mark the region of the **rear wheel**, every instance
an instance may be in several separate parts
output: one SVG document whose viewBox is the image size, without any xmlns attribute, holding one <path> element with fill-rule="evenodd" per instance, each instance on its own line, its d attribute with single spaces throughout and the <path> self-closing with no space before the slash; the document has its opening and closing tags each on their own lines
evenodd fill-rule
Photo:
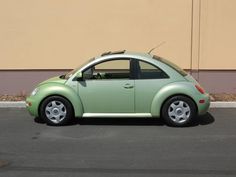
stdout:
<svg viewBox="0 0 236 177">
<path fill-rule="evenodd" d="M 179 127 L 186 126 L 190 125 L 194 120 L 196 116 L 197 112 L 196 107 L 194 103 L 190 98 L 183 96 L 176 96 L 172 97 L 165 102 L 162 109 L 162 115 L 165 121 L 168 125 L 173 126 Z"/>
<path fill-rule="evenodd" d="M 73 109 L 71 103 L 66 99 L 62 97 L 58 96 L 52 96 L 47 98 L 42 102 L 42 103 L 40 107 L 40 116 L 47 124 L 52 125 L 64 125 L 69 123 L 73 118 Z"/>
</svg>

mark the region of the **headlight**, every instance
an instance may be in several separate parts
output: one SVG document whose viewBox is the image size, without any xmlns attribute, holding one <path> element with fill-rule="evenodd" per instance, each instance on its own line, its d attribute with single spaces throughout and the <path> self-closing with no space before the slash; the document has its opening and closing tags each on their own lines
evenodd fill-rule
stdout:
<svg viewBox="0 0 236 177">
<path fill-rule="evenodd" d="M 36 93 L 40 90 L 37 88 L 36 88 L 32 91 L 31 95 L 33 96 L 37 94 Z"/>
</svg>

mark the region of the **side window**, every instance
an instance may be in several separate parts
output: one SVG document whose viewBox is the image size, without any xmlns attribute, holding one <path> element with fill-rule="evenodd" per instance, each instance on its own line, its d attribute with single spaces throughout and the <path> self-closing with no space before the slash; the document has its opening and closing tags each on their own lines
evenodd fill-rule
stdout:
<svg viewBox="0 0 236 177">
<path fill-rule="evenodd" d="M 169 78 L 169 76 L 163 71 L 159 68 L 149 63 L 143 61 L 139 61 L 138 64 L 139 68 L 138 75 L 138 79 L 160 79 Z"/>
<path fill-rule="evenodd" d="M 130 60 L 128 59 L 118 59 L 114 60 L 111 60 L 104 62 L 98 64 L 90 68 L 89 68 L 83 73 L 84 79 L 129 79 L 130 77 Z"/>
</svg>

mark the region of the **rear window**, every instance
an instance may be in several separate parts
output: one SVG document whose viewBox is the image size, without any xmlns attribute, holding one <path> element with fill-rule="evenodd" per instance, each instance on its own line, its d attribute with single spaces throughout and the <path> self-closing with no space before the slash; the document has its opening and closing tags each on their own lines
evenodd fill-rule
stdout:
<svg viewBox="0 0 236 177">
<path fill-rule="evenodd" d="M 189 74 L 186 72 L 178 66 L 175 64 L 163 58 L 159 57 L 155 55 L 154 54 L 153 59 L 154 59 L 159 61 L 169 66 L 175 70 L 180 74 L 183 76 L 185 76 Z"/>
</svg>

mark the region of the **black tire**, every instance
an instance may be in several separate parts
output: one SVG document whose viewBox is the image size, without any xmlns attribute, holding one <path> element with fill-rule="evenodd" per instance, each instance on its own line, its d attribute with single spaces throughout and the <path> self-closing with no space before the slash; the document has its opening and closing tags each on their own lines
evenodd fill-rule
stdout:
<svg viewBox="0 0 236 177">
<path fill-rule="evenodd" d="M 183 127 L 191 125 L 194 121 L 197 116 L 197 110 L 194 102 L 189 98 L 185 96 L 174 96 L 170 98 L 163 104 L 161 114 L 166 124 L 170 126 L 179 127 Z"/>
<path fill-rule="evenodd" d="M 42 101 L 39 111 L 40 118 L 42 118 L 48 125 L 57 126 L 65 125 L 71 122 L 72 121 L 74 117 L 74 113 L 73 108 L 70 102 L 66 99 L 60 96 L 51 96 Z M 57 120 L 56 121 L 56 116 L 59 119 Z M 48 108 L 47 110 L 45 109 Z M 54 104 L 55 106 L 53 106 Z M 54 109 L 52 108 L 54 107 Z M 49 118 L 50 117 L 52 118 Z"/>
</svg>

